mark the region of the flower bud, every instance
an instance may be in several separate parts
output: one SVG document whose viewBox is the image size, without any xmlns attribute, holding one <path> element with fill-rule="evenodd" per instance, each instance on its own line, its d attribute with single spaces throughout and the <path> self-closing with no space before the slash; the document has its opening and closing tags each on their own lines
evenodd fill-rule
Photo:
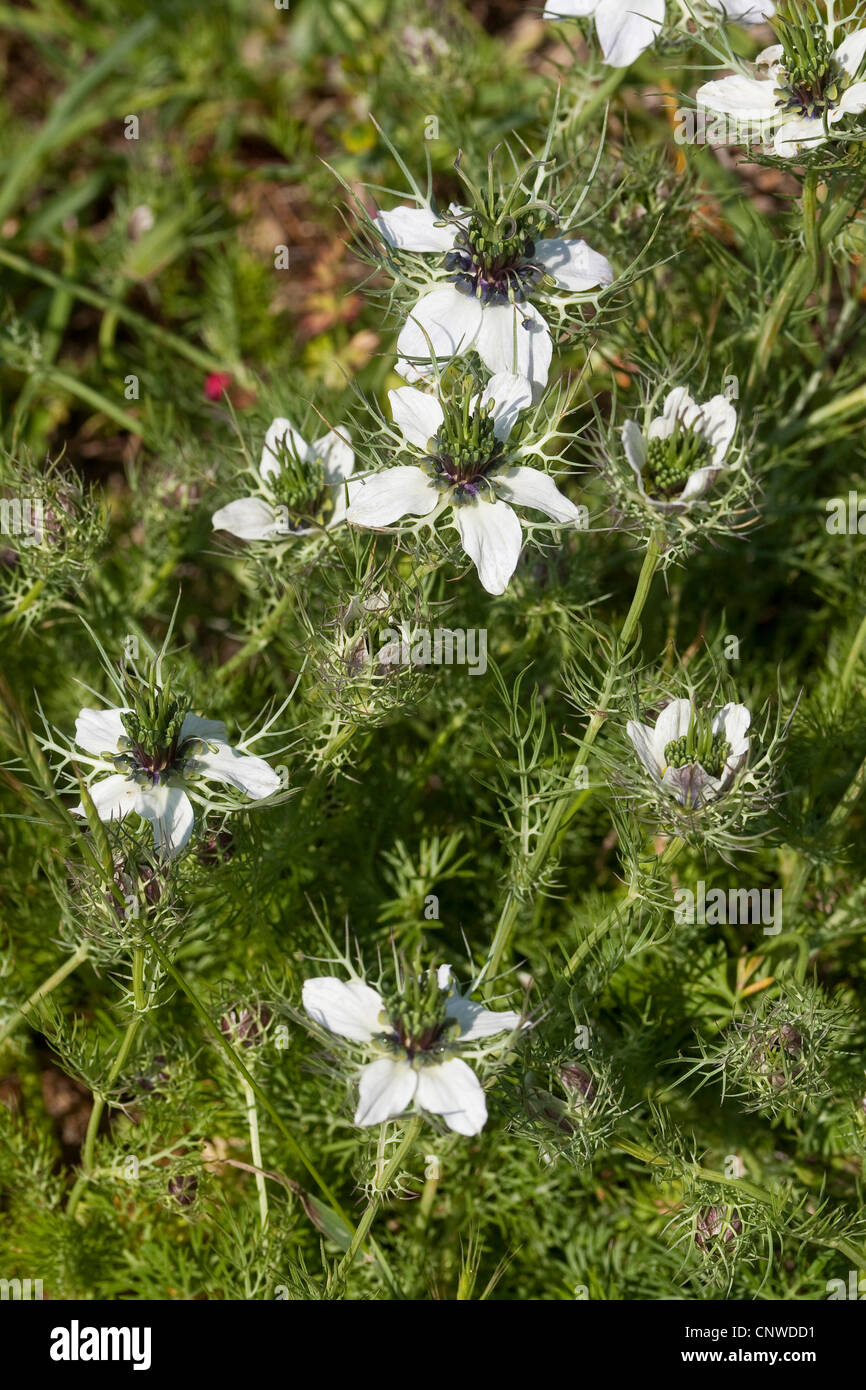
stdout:
<svg viewBox="0 0 866 1390">
<path fill-rule="evenodd" d="M 249 1008 L 228 1011 L 220 1020 L 220 1030 L 236 1045 L 250 1047 L 263 1038 L 272 1015 L 266 1006 L 253 1005 Z"/>
<path fill-rule="evenodd" d="M 168 1192 L 180 1206 L 186 1207 L 192 1205 L 196 1197 L 198 1182 L 193 1175 L 180 1175 L 169 1180 L 168 1187 Z"/>
<path fill-rule="evenodd" d="M 743 1229 L 737 1208 L 728 1209 L 720 1206 L 709 1206 L 700 1211 L 697 1218 L 695 1237 L 695 1244 L 705 1253 L 717 1255 L 724 1249 L 732 1246 Z"/>
</svg>

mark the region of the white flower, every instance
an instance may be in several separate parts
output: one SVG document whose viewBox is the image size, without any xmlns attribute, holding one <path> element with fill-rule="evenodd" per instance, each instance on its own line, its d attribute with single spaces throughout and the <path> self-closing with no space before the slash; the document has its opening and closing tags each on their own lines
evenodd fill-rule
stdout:
<svg viewBox="0 0 866 1390">
<path fill-rule="evenodd" d="M 681 510 L 704 494 L 716 479 L 722 468 L 737 426 L 736 410 L 725 396 L 716 395 L 703 405 L 696 404 L 685 387 L 677 387 L 666 396 L 661 415 L 652 420 L 645 436 L 635 421 L 627 420 L 622 427 L 623 446 L 642 496 L 660 511 Z"/>
<path fill-rule="evenodd" d="M 317 519 L 330 528 L 344 519 L 346 510 L 346 482 L 354 466 L 354 454 L 343 432 L 332 431 L 311 444 L 307 444 L 286 418 L 274 419 L 266 432 L 259 468 L 263 493 L 234 501 L 219 509 L 213 516 L 213 527 L 250 541 L 268 540 L 281 535 L 306 535 L 317 529 L 314 523 Z"/>
<path fill-rule="evenodd" d="M 443 1117 L 449 1129 L 467 1136 L 481 1132 L 488 1114 L 483 1090 L 474 1072 L 454 1051 L 516 1029 L 522 1020 L 516 1012 L 491 1011 L 459 994 L 452 984 L 450 966 L 444 965 L 433 978 L 404 982 L 405 995 L 386 1005 L 381 995 L 360 980 L 342 981 L 332 977 L 317 977 L 304 982 L 303 1005 L 312 1020 L 332 1033 L 356 1043 L 368 1045 L 380 1055 L 361 1069 L 355 1124 L 368 1127 L 404 1113 L 413 1103 L 420 1109 Z M 405 1004 L 404 1017 L 400 1017 L 401 999 Z"/>
<path fill-rule="evenodd" d="M 703 4 L 710 9 L 719 13 L 727 20 L 749 26 L 759 25 L 776 14 L 773 0 L 703 0 Z"/>
<path fill-rule="evenodd" d="M 866 82 L 857 81 L 866 51 L 866 28 L 851 32 L 835 49 L 831 48 L 831 30 L 817 24 L 812 30 L 809 41 L 815 56 L 802 54 L 795 59 L 794 50 L 777 43 L 758 54 L 756 67 L 766 69 L 766 76 L 762 77 L 740 73 L 704 84 L 696 94 L 697 104 L 743 123 L 753 122 L 770 123 L 774 128 L 774 152 L 783 159 L 795 159 L 801 150 L 808 153 L 827 140 L 832 127 L 847 115 L 861 115 L 866 109 Z"/>
<path fill-rule="evenodd" d="M 445 361 L 474 349 L 491 373 L 524 375 L 538 391 L 546 384 L 552 357 L 552 337 L 545 317 L 531 300 L 548 297 L 547 276 L 553 283 L 550 294 L 565 290 L 572 295 L 612 284 L 614 274 L 606 258 L 592 250 L 584 241 L 554 237 L 534 239 L 530 223 L 487 255 L 474 250 L 470 240 L 476 215 L 452 205 L 446 222 L 428 206 L 400 207 L 376 215 L 374 222 L 382 238 L 395 249 L 437 255 L 446 274 L 421 294 L 397 340 L 398 370 L 405 380 L 419 380 L 431 358 Z M 509 222 L 519 227 L 519 209 Z"/>
<path fill-rule="evenodd" d="M 475 565 L 483 587 L 492 595 L 504 592 L 518 562 L 522 544 L 521 523 L 512 506 L 533 508 L 561 524 L 581 523 L 582 511 L 559 492 L 550 476 L 539 469 L 513 464 L 520 451 L 510 452 L 504 447 L 521 410 L 531 403 L 531 389 L 524 377 L 503 373 L 493 377 L 481 395 L 470 400 L 469 440 L 461 439 L 459 412 L 446 413 L 439 398 L 409 385 L 389 392 L 394 418 L 410 450 L 425 464 L 400 464 L 356 482 L 346 517 L 350 523 L 367 527 L 385 527 L 406 516 L 427 517 L 438 509 L 452 508 L 452 525 L 457 529 L 463 549 Z M 471 438 L 477 428 L 479 443 Z"/>
<path fill-rule="evenodd" d="M 587 17 L 594 14 L 596 28 L 605 63 L 614 67 L 627 67 L 651 45 L 662 29 L 665 16 L 665 0 L 554 0 L 544 9 L 544 18 L 551 19 Z M 746 24 L 757 24 L 775 11 L 772 0 L 703 0 L 709 8 L 723 14 L 727 19 Z"/>
<path fill-rule="evenodd" d="M 544 18 L 551 19 L 594 16 L 597 33 L 605 62 L 614 67 L 627 67 L 650 46 L 661 30 L 665 14 L 665 0 L 555 0 L 544 9 Z"/>
<path fill-rule="evenodd" d="M 664 708 L 653 726 L 630 720 L 627 725 L 627 733 L 641 761 L 655 782 L 673 795 L 680 805 L 695 809 L 719 796 L 728 788 L 746 760 L 751 745 L 747 733 L 751 718 L 749 710 L 742 704 L 728 703 L 710 719 L 696 710 L 688 699 L 674 699 Z"/>
<path fill-rule="evenodd" d="M 267 797 L 281 788 L 280 778 L 262 758 L 242 754 L 228 744 L 226 727 L 222 722 L 205 719 L 178 711 L 174 723 L 180 726 L 164 746 L 136 744 L 128 731 L 136 714 L 130 708 L 82 709 L 76 721 L 75 744 L 92 756 L 75 760 L 89 764 L 88 791 L 101 821 L 121 820 L 132 811 L 152 823 L 155 847 L 166 857 L 176 856 L 188 843 L 195 823 L 191 798 L 207 806 L 206 783 L 213 782 L 227 784 L 255 801 Z M 81 802 L 73 809 L 76 814 L 85 815 Z"/>
</svg>

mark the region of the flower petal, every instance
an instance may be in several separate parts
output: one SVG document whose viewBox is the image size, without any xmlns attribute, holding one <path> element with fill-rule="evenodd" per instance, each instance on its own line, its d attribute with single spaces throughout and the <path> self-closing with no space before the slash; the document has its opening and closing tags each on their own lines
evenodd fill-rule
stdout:
<svg viewBox="0 0 866 1390">
<path fill-rule="evenodd" d="M 841 115 L 850 114 L 862 114 L 866 108 L 866 82 L 855 83 L 844 91 L 836 111 Z"/>
<path fill-rule="evenodd" d="M 561 287 L 574 291 L 587 291 L 595 287 L 611 285 L 614 278 L 611 266 L 605 257 L 591 249 L 585 241 L 550 238 L 536 242 L 532 260 L 540 262 Z"/>
<path fill-rule="evenodd" d="M 461 1026 L 460 1041 L 464 1042 L 493 1036 L 505 1032 L 513 1032 L 521 1024 L 521 1015 L 513 1011 L 500 1011 L 488 1010 L 482 1005 L 464 997 L 455 992 L 447 1001 L 446 1016 L 453 1019 Z"/>
<path fill-rule="evenodd" d="M 724 731 L 725 737 L 731 747 L 731 756 L 738 757 L 748 752 L 750 741 L 747 735 L 751 720 L 751 714 L 747 707 L 738 703 L 727 703 L 715 717 L 713 723 L 713 734 Z"/>
<path fill-rule="evenodd" d="M 668 703 L 657 719 L 653 736 L 655 753 L 660 766 L 665 767 L 664 751 L 669 743 L 685 736 L 688 732 L 692 718 L 692 705 L 688 699 L 674 699 Z"/>
<path fill-rule="evenodd" d="M 263 478 L 278 474 L 281 468 L 279 457 L 281 450 L 287 450 L 302 458 L 307 457 L 308 444 L 287 419 L 279 417 L 272 421 L 266 432 L 259 468 L 260 474 Z"/>
<path fill-rule="evenodd" d="M 772 0 L 705 0 L 712 10 L 722 13 L 727 20 L 745 25 L 758 25 L 775 14 L 775 6 Z"/>
<path fill-rule="evenodd" d="M 131 811 L 137 810 L 138 785 L 122 774 L 114 774 L 95 782 L 87 789 L 101 821 L 121 820 Z M 83 807 L 80 802 L 74 809 L 74 814 L 85 815 Z"/>
<path fill-rule="evenodd" d="M 452 225 L 436 226 L 442 219 L 429 207 L 408 207 L 400 206 L 385 212 L 379 212 L 373 220 L 380 234 L 387 243 L 396 249 L 420 252 L 446 252 L 454 247 L 455 231 Z"/>
<path fill-rule="evenodd" d="M 425 451 L 429 440 L 436 435 L 443 422 L 444 416 L 441 404 L 433 394 L 408 386 L 389 391 L 388 395 L 394 420 L 407 442 Z"/>
<path fill-rule="evenodd" d="M 641 762 L 647 770 L 654 778 L 659 779 L 663 770 L 662 765 L 656 751 L 655 731 L 652 727 L 630 719 L 626 726 L 627 733 Z"/>
<path fill-rule="evenodd" d="M 648 438 L 667 438 L 672 434 L 677 423 L 687 427 L 695 424 L 698 418 L 699 409 L 686 387 L 676 387 L 666 397 L 663 405 L 662 414 L 654 419 L 649 426 Z"/>
<path fill-rule="evenodd" d="M 559 491 L 553 479 L 541 470 L 532 467 L 515 466 L 496 473 L 492 480 L 497 496 L 510 504 L 534 509 L 543 513 L 555 521 L 563 523 L 581 522 L 582 514 L 579 508 Z"/>
<path fill-rule="evenodd" d="M 274 507 L 258 497 L 249 497 L 236 500 L 221 508 L 213 514 L 212 523 L 214 529 L 226 531 L 239 538 L 248 541 L 268 540 L 282 533 L 277 518 Z"/>
<path fill-rule="evenodd" d="M 243 754 L 226 743 L 216 741 L 188 760 L 185 770 L 190 774 L 196 774 L 208 779 L 227 783 L 254 800 L 260 800 L 278 791 L 282 785 L 279 776 L 263 758 Z"/>
<path fill-rule="evenodd" d="M 221 742 L 227 742 L 227 730 L 224 721 L 211 720 L 194 715 L 187 715 L 184 719 L 180 733 L 181 742 L 188 738 L 196 737 L 206 740 L 215 740 Z"/>
<path fill-rule="evenodd" d="M 697 91 L 695 98 L 696 104 L 722 114 L 731 115 L 741 121 L 756 120 L 765 120 L 776 115 L 774 82 L 756 79 L 739 73 L 722 79 L 714 80 L 702 85 Z"/>
<path fill-rule="evenodd" d="M 75 731 L 75 743 L 90 754 L 112 753 L 117 751 L 118 740 L 127 735 L 120 715 L 130 711 L 112 708 L 102 710 L 85 707 L 80 712 L 76 720 Z"/>
<path fill-rule="evenodd" d="M 405 359 L 420 359 L 423 364 L 432 358 L 450 359 L 468 351 L 474 343 L 482 323 L 482 309 L 479 301 L 470 295 L 461 294 L 452 284 L 431 291 L 420 298 L 410 313 L 397 341 L 398 356 Z"/>
<path fill-rule="evenodd" d="M 481 322 L 475 346 L 482 360 L 493 375 L 504 373 L 520 375 L 528 379 L 534 388 L 541 388 L 547 383 L 553 348 L 550 331 L 545 320 L 533 305 L 526 301 L 518 305 L 485 305 L 481 311 Z"/>
<path fill-rule="evenodd" d="M 330 484 L 335 484 L 348 478 L 354 467 L 354 452 L 348 440 L 347 430 L 340 431 L 332 430 L 308 447 L 307 456 L 310 460 L 321 459 L 324 469 L 325 481 Z"/>
<path fill-rule="evenodd" d="M 761 50 L 756 56 L 754 61 L 757 66 L 762 66 L 772 69 L 777 68 L 784 55 L 784 48 L 782 44 L 777 43 L 769 46 Z"/>
<path fill-rule="evenodd" d="M 487 1107 L 484 1092 L 475 1074 L 467 1064 L 458 1058 L 451 1058 L 443 1062 L 422 1067 L 418 1073 L 417 1088 L 415 1095 L 416 1103 L 430 1113 L 441 1115 L 451 1130 L 469 1136 L 480 1132 L 487 1120 Z"/>
<path fill-rule="evenodd" d="M 520 412 L 532 403 L 532 387 L 525 377 L 508 372 L 502 372 L 491 377 L 480 398 L 480 404 L 485 407 L 491 400 L 493 404 L 494 436 L 502 441 L 508 437 L 516 422 Z"/>
<path fill-rule="evenodd" d="M 802 146 L 807 153 L 812 151 L 825 142 L 827 137 L 822 119 L 815 117 L 801 117 L 784 122 L 776 131 L 773 140 L 774 151 L 781 159 L 796 159 Z"/>
<path fill-rule="evenodd" d="M 368 1064 L 362 1069 L 359 1086 L 359 1100 L 354 1119 L 355 1124 L 361 1126 L 374 1125 L 401 1114 L 406 1110 L 415 1095 L 419 1075 L 404 1058 L 394 1059 L 385 1057 Z"/>
<path fill-rule="evenodd" d="M 519 560 L 522 543 L 522 532 L 519 519 L 506 503 L 477 498 L 473 501 L 463 503 L 453 508 L 453 521 L 458 530 L 463 548 L 476 567 L 480 582 L 487 592 L 496 595 L 504 592 Z"/>
<path fill-rule="evenodd" d="M 636 421 L 629 419 L 622 425 L 621 436 L 626 457 L 634 472 L 639 483 L 642 483 L 642 474 L 646 461 L 647 451 L 646 441 L 642 431 Z"/>
<path fill-rule="evenodd" d="M 712 461 L 716 468 L 720 465 L 727 453 L 737 427 L 737 416 L 735 408 L 725 396 L 719 394 L 698 407 L 696 427 L 709 442 L 712 450 Z"/>
<path fill-rule="evenodd" d="M 667 767 L 663 776 L 664 785 L 673 792 L 679 804 L 695 809 L 702 805 L 710 798 L 708 794 L 717 792 L 721 785 L 720 781 L 712 776 L 698 763 L 690 763 L 679 767 Z"/>
<path fill-rule="evenodd" d="M 543 18 L 548 19 L 582 17 L 592 14 L 598 4 L 598 0 L 553 0 L 544 9 Z"/>
<path fill-rule="evenodd" d="M 859 75 L 866 50 L 866 29 L 857 29 L 847 34 L 843 41 L 836 48 L 834 56 L 843 67 L 850 77 L 855 78 Z"/>
<path fill-rule="evenodd" d="M 434 369 L 435 360 L 431 361 L 416 363 L 399 358 L 395 364 L 395 373 L 408 383 L 428 382 L 435 374 Z"/>
<path fill-rule="evenodd" d="M 595 11 L 595 25 L 605 62 L 613 67 L 627 67 L 647 48 L 653 43 L 664 22 L 665 0 L 602 0 Z"/>
<path fill-rule="evenodd" d="M 333 509 L 325 524 L 326 529 L 330 529 L 345 521 L 351 492 L 352 486 L 343 480 L 331 486 L 330 491 L 333 504 Z M 303 528 L 305 533 L 308 528 Z M 300 529 L 296 534 L 301 534 Z"/>
<path fill-rule="evenodd" d="M 440 496 L 432 481 L 422 469 L 413 465 L 397 465 L 372 476 L 358 480 L 351 485 L 349 506 L 346 515 L 348 521 L 359 526 L 370 527 L 386 526 L 407 515 L 426 516 L 436 507 Z"/>
<path fill-rule="evenodd" d="M 302 993 L 303 1006 L 311 1019 L 331 1032 L 355 1042 L 367 1042 L 385 1030 L 379 1018 L 385 1006 L 379 994 L 360 980 L 345 981 L 332 977 L 314 977 L 304 982 Z"/>
<path fill-rule="evenodd" d="M 679 503 L 683 503 L 695 500 L 706 492 L 718 476 L 720 469 L 716 466 L 707 466 L 696 470 L 690 474 L 679 496 L 673 504 L 668 504 L 675 506 Z"/>
<path fill-rule="evenodd" d="M 177 855 L 187 844 L 191 836 L 194 824 L 194 817 L 192 805 L 184 789 L 176 786 L 139 787 L 134 809 L 143 817 L 152 822 L 155 848 L 169 857 Z"/>
</svg>

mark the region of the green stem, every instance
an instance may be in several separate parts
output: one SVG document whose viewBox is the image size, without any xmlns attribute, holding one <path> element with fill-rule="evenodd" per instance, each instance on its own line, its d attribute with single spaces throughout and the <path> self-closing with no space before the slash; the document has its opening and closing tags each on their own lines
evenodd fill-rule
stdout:
<svg viewBox="0 0 866 1390">
<path fill-rule="evenodd" d="M 803 285 L 811 274 L 809 262 L 797 257 L 790 267 L 779 291 L 769 310 L 760 333 L 746 384 L 746 395 L 749 396 L 762 381 L 777 338 L 792 309 L 808 292 L 808 288 L 803 292 Z M 811 288 L 811 279 L 807 283 Z"/>
<path fill-rule="evenodd" d="M 261 1226 L 264 1233 L 267 1229 L 269 1218 L 268 1200 L 265 1174 L 263 1170 L 262 1155 L 255 1094 L 247 1081 L 243 1080 L 242 1083 L 246 1104 L 247 1121 L 249 1130 L 252 1159 L 256 1168 L 255 1179 L 258 1195 Z"/>
<path fill-rule="evenodd" d="M 729 1177 L 723 1173 L 705 1168 L 698 1164 L 689 1164 L 689 1170 L 693 1177 L 699 1180 L 735 1187 L 738 1191 L 765 1205 L 771 1205 L 774 1200 L 773 1196 L 760 1187 L 741 1178 Z M 651 1166 L 663 1166 L 667 1164 L 667 1159 L 642 1146 L 620 1139 L 615 1146 L 617 1150 Z"/>
<path fill-rule="evenodd" d="M 43 377 L 50 383 L 71 395 L 76 397 L 99 413 L 103 414 L 132 434 L 148 440 L 149 431 L 139 418 L 127 413 L 104 395 L 88 386 L 77 378 L 57 368 L 39 368 L 37 375 Z"/>
<path fill-rule="evenodd" d="M 223 684 L 241 668 L 248 659 L 261 651 L 278 627 L 281 620 L 294 595 L 292 589 L 287 589 L 279 600 L 256 630 L 250 636 L 236 654 L 215 672 L 216 681 Z"/>
<path fill-rule="evenodd" d="M 183 976 L 150 933 L 145 933 L 145 937 L 161 966 L 186 996 L 208 1032 L 277 1127 L 291 1151 L 306 1170 L 336 1212 L 351 1226 L 349 1221 L 338 1200 L 301 1145 L 284 1122 L 278 1112 L 239 1057 L 231 1044 L 211 1018 L 206 1009 Z"/>
<path fill-rule="evenodd" d="M 129 1056 L 144 1018 L 147 1002 L 144 986 L 144 949 L 140 946 L 135 948 L 133 956 L 133 988 L 135 1011 L 126 1028 L 119 1048 L 104 1084 L 103 1094 L 95 1095 L 82 1150 L 81 1168 L 71 1191 L 66 1210 L 69 1217 L 74 1215 L 84 1188 L 93 1175 L 94 1167 L 94 1152 L 107 1095 L 119 1075 Z"/>
<path fill-rule="evenodd" d="M 804 183 L 804 230 L 810 255 L 805 258 L 798 256 L 793 259 L 777 296 L 771 305 L 759 335 L 745 389 L 745 396 L 749 398 L 762 381 L 777 339 L 792 310 L 805 301 L 814 283 L 813 269 L 822 247 L 827 248 L 852 212 L 843 190 L 828 189 L 823 214 L 818 218 L 815 192 L 808 192 Z M 806 215 L 810 198 L 814 198 L 812 215 Z"/>
<path fill-rule="evenodd" d="M 568 787 L 575 782 L 581 769 L 587 762 L 591 748 L 605 720 L 614 688 L 619 654 L 627 650 L 636 634 L 641 614 L 646 603 L 661 555 L 660 539 L 653 534 L 647 547 L 634 595 L 607 672 L 598 704 L 591 717 L 585 733 L 566 779 Z M 533 883 L 537 882 L 552 850 L 584 797 L 584 789 L 569 797 L 565 794 L 553 803 L 527 866 L 527 879 Z M 511 889 L 506 898 L 487 958 L 472 986 L 474 991 L 486 977 L 495 977 L 506 952 L 522 905 L 521 897 Z"/>
<path fill-rule="evenodd" d="M 397 1173 L 406 1153 L 419 1135 L 423 1122 L 420 1116 L 415 1116 L 409 1122 L 392 1156 L 374 1182 L 375 1197 L 369 1201 L 362 1215 L 346 1253 L 337 1269 L 335 1278 L 338 1283 L 344 1280 L 364 1240 L 369 1232 L 376 1214 L 380 1206 L 380 1196 Z"/>
<path fill-rule="evenodd" d="M 818 172 L 810 169 L 805 175 L 803 184 L 801 209 L 802 215 L 804 240 L 812 277 L 812 285 L 817 281 L 820 269 L 820 251 L 818 231 L 818 207 L 817 200 Z"/>
<path fill-rule="evenodd" d="M 576 134 L 588 124 L 600 107 L 606 104 L 610 97 L 615 94 L 629 71 L 629 68 L 614 68 L 609 70 L 603 81 L 594 88 L 588 100 L 578 107 L 568 119 L 565 129 L 566 137 Z"/>
<path fill-rule="evenodd" d="M 88 958 L 89 948 L 85 943 L 42 983 L 0 1028 L 0 1044 L 12 1032 L 19 1021 L 24 1018 L 29 1011 L 56 988 Z"/>
<path fill-rule="evenodd" d="M 563 974 L 564 979 L 569 980 L 582 961 L 595 945 L 620 919 L 623 911 L 628 910 L 632 902 L 641 895 L 637 885 L 632 885 L 624 900 L 617 902 L 610 912 L 598 923 L 579 945 L 566 964 Z M 681 838 L 676 837 L 670 841 L 657 861 L 656 868 L 660 869 L 672 863 L 686 844 Z"/>
</svg>

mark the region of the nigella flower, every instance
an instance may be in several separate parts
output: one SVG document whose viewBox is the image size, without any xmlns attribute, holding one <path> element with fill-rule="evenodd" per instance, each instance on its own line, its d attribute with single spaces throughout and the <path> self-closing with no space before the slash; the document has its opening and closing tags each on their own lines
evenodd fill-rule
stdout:
<svg viewBox="0 0 866 1390">
<path fill-rule="evenodd" d="M 527 454 L 509 440 L 521 410 L 531 403 L 531 389 L 525 378 L 505 373 L 494 376 L 479 396 L 470 378 L 463 381 L 462 395 L 440 397 L 407 385 L 389 393 L 394 419 L 417 463 L 397 465 L 355 482 L 347 514 L 348 522 L 367 527 L 387 526 L 405 516 L 430 518 L 449 507 L 465 553 L 474 562 L 482 585 L 489 593 L 500 594 L 505 590 L 517 564 L 522 546 L 522 525 L 512 506 L 531 508 L 562 524 L 582 523 L 583 512 L 559 492 L 551 477 L 540 469 L 523 465 L 518 461 Z"/>
<path fill-rule="evenodd" d="M 866 28 L 852 31 L 834 48 L 832 26 L 826 26 L 813 4 L 802 8 L 792 0 L 784 13 L 778 14 L 775 25 L 780 42 L 762 51 L 756 59 L 756 70 L 764 69 L 764 76 L 741 73 L 704 84 L 696 94 L 697 104 L 742 122 L 760 122 L 774 126 L 774 152 L 783 159 L 795 159 L 800 151 L 810 153 L 829 138 L 833 127 L 846 116 L 862 114 L 866 108 L 866 82 L 859 80 L 866 50 Z"/>
<path fill-rule="evenodd" d="M 627 733 L 641 761 L 655 783 L 673 795 L 679 804 L 693 810 L 721 796 L 729 787 L 746 761 L 751 743 L 747 734 L 751 719 L 750 712 L 743 704 L 728 703 L 712 717 L 697 710 L 688 699 L 674 699 L 664 708 L 653 726 L 630 720 L 627 725 Z"/>
<path fill-rule="evenodd" d="M 544 9 L 544 19 L 579 18 L 593 16 L 605 63 L 614 67 L 627 67 L 651 45 L 662 29 L 665 16 L 665 0 L 554 0 Z M 774 12 L 773 0 L 722 0 L 702 0 L 707 7 L 730 20 L 746 24 L 757 24 Z"/>
<path fill-rule="evenodd" d="M 519 179 L 508 196 L 497 202 L 478 193 L 472 210 L 453 205 L 441 216 L 428 205 L 396 208 L 375 216 L 374 224 L 385 241 L 396 250 L 436 256 L 434 283 L 421 294 L 397 340 L 398 370 L 408 381 L 425 374 L 430 357 L 444 361 L 474 350 L 492 374 L 510 373 L 525 376 L 538 390 L 546 384 L 554 345 L 544 308 L 564 295 L 573 296 L 612 284 L 614 274 L 608 261 L 583 241 L 547 235 L 557 224 L 556 214 L 548 204 L 521 194 Z"/>
<path fill-rule="evenodd" d="M 101 821 L 121 820 L 132 811 L 152 823 L 155 847 L 165 858 L 177 855 L 189 841 L 194 825 L 193 800 L 206 807 L 212 800 L 206 785 L 212 782 L 227 784 L 252 800 L 260 800 L 280 790 L 280 778 L 262 758 L 243 754 L 228 744 L 225 724 L 190 714 L 182 701 L 175 698 L 168 684 L 161 687 L 152 684 L 136 694 L 131 707 L 103 709 L 83 708 L 76 721 L 75 742 L 89 757 L 76 756 L 76 762 L 89 764 L 88 791 Z M 81 803 L 73 809 L 78 815 L 85 814 Z"/>
<path fill-rule="evenodd" d="M 312 1020 L 332 1033 L 368 1048 L 379 1055 L 362 1067 L 354 1124 L 367 1127 L 403 1114 L 411 1105 L 442 1117 L 451 1130 L 466 1135 L 478 1134 L 486 1122 L 487 1110 L 483 1087 L 459 1052 L 499 1034 L 513 1032 L 522 1022 L 519 1013 L 488 1010 L 456 992 L 449 965 L 416 977 L 406 976 L 399 992 L 387 1000 L 359 979 L 345 982 L 333 977 L 317 977 L 304 982 L 303 1005 Z"/>
<path fill-rule="evenodd" d="M 234 501 L 219 509 L 213 516 L 213 526 L 245 540 L 268 540 L 283 535 L 306 535 L 323 526 L 332 527 L 344 519 L 346 510 L 346 482 L 354 466 L 354 454 L 343 432 L 332 431 L 313 443 L 308 445 L 287 419 L 276 418 L 267 429 L 260 462 L 261 494 Z"/>
<path fill-rule="evenodd" d="M 623 447 L 642 496 L 660 511 L 680 511 L 704 494 L 716 479 L 722 468 L 737 426 L 736 412 L 725 396 L 717 395 L 703 405 L 696 404 L 685 387 L 677 387 L 665 399 L 661 415 L 652 420 L 645 435 L 634 420 L 627 420 L 622 428 Z"/>
</svg>

